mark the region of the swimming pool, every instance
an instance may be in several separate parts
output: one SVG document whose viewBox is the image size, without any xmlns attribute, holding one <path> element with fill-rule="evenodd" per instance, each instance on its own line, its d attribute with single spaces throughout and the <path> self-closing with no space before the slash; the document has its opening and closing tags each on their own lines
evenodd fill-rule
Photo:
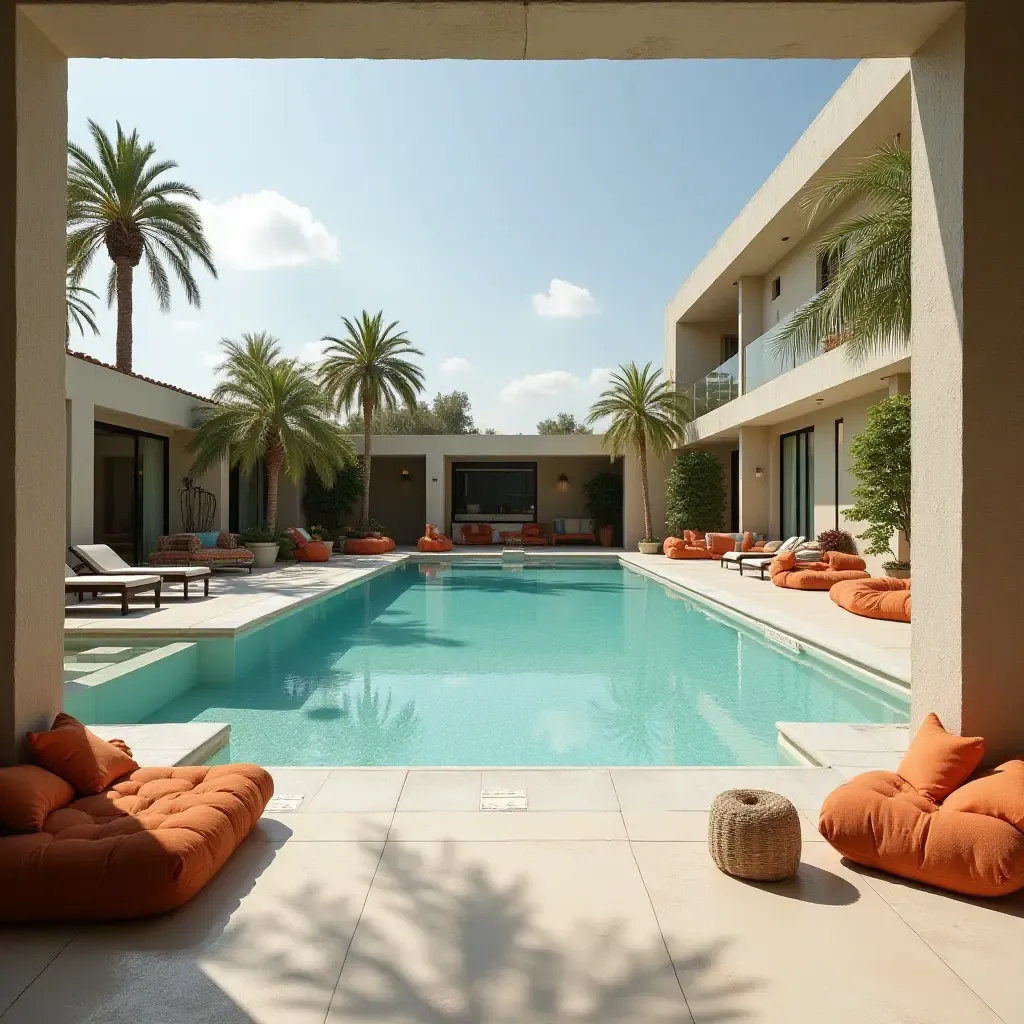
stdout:
<svg viewBox="0 0 1024 1024">
<path fill-rule="evenodd" d="M 776 721 L 906 722 L 907 703 L 807 655 L 791 653 L 648 578 L 609 562 L 574 563 L 509 569 L 497 564 L 408 563 L 238 639 L 201 640 L 199 683 L 145 719 L 152 722 L 222 721 L 231 723 L 231 758 L 271 765 L 762 765 L 778 764 Z"/>
</svg>

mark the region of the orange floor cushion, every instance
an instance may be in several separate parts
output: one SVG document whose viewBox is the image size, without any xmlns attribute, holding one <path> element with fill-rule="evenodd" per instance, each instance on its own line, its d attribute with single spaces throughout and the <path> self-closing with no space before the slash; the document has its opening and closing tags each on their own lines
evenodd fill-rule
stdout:
<svg viewBox="0 0 1024 1024">
<path fill-rule="evenodd" d="M 419 539 L 417 543 L 418 550 L 421 552 L 447 552 L 452 550 L 453 546 L 450 539 L 442 535 L 436 535 L 434 536 L 424 536 Z"/>
<path fill-rule="evenodd" d="M 217 873 L 257 822 L 273 792 L 272 776 L 256 765 L 237 764 L 212 767 L 142 768 L 100 793 L 80 798 L 50 812 L 39 831 L 0 835 L 0 923 L 115 920 L 143 917 L 171 910 L 185 903 Z"/>
<path fill-rule="evenodd" d="M 871 576 L 866 570 L 864 561 L 856 556 L 852 556 L 837 552 L 827 552 L 823 562 L 803 562 L 797 560 L 794 552 L 788 551 L 775 556 L 772 561 L 769 570 L 772 581 L 777 587 L 801 590 L 830 590 L 835 584 L 847 581 L 867 579 Z"/>
<path fill-rule="evenodd" d="M 879 577 L 865 580 L 838 583 L 829 591 L 831 600 L 845 610 L 866 617 L 907 623 L 911 622 L 911 580 Z"/>
<path fill-rule="evenodd" d="M 344 542 L 344 554 L 369 555 L 382 554 L 394 549 L 396 545 L 392 538 L 382 537 L 368 537 L 364 538 L 350 538 Z"/>
<path fill-rule="evenodd" d="M 297 550 L 297 557 L 300 562 L 325 562 L 329 561 L 332 551 L 332 545 L 322 541 L 313 540 L 307 542 Z"/>
<path fill-rule="evenodd" d="M 705 548 L 693 546 L 684 539 L 676 537 L 667 537 L 663 544 L 663 551 L 668 558 L 677 560 L 690 559 L 709 559 L 714 556 Z"/>
<path fill-rule="evenodd" d="M 828 795 L 820 814 L 819 831 L 840 854 L 858 864 L 970 896 L 1001 896 L 1024 887 L 1024 761 L 1014 760 L 966 781 L 983 757 L 984 742 L 978 737 L 958 737 L 947 734 L 936 716 L 929 715 L 896 772 L 873 771 L 857 776 Z"/>
</svg>

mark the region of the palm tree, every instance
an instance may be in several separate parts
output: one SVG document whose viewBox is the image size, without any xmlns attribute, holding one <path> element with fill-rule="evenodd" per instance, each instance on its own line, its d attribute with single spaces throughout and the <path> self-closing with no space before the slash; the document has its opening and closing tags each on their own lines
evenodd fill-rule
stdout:
<svg viewBox="0 0 1024 1024">
<path fill-rule="evenodd" d="M 394 410 L 403 404 L 411 410 L 416 407 L 417 397 L 424 387 L 424 376 L 421 369 L 405 357 L 424 354 L 410 344 L 404 331 L 397 331 L 397 321 L 384 326 L 382 310 L 371 318 L 364 309 L 357 321 L 342 317 L 347 333 L 343 338 L 326 336 L 321 340 L 329 343 L 319 370 L 319 377 L 330 402 L 339 414 L 357 408 L 362 411 L 364 444 L 362 525 L 365 530 L 369 528 L 371 448 L 371 430 L 374 413 L 377 409 Z"/>
<path fill-rule="evenodd" d="M 264 332 L 242 335 L 241 342 L 225 339 L 221 342 L 226 357 L 216 370 L 227 377 L 213 389 L 213 399 L 221 404 L 199 428 L 188 449 L 196 453 L 192 473 L 199 474 L 216 464 L 225 453 L 244 473 L 250 473 L 262 458 L 265 466 L 267 485 L 266 527 L 272 537 L 276 532 L 279 476 L 282 470 L 297 482 L 308 467 L 314 470 L 327 487 L 332 484 L 337 468 L 356 457 L 350 440 L 331 418 L 322 392 L 308 368 L 297 360 L 281 356 L 277 339 Z"/>
<path fill-rule="evenodd" d="M 170 309 L 170 286 L 165 262 L 175 274 L 191 306 L 200 306 L 199 290 L 190 267 L 194 256 L 216 277 L 216 271 L 195 203 L 201 199 L 198 192 L 181 182 L 159 178 L 178 165 L 172 161 L 154 161 L 155 148 L 152 143 L 141 144 L 137 130 L 126 136 L 118 122 L 116 143 L 112 141 L 91 119 L 88 123 L 96 151 L 95 158 L 78 145 L 69 142 L 68 192 L 67 197 L 68 257 L 72 267 L 72 284 L 79 285 L 102 246 L 113 263 L 108 280 L 107 295 L 109 305 L 117 304 L 116 362 L 119 369 L 132 370 L 133 269 L 144 259 L 162 313 Z"/>
<path fill-rule="evenodd" d="M 686 417 L 678 394 L 670 381 L 661 380 L 662 369 L 653 370 L 650 361 L 641 370 L 633 361 L 612 374 L 610 386 L 599 397 L 591 409 L 586 422 L 591 425 L 607 416 L 611 420 L 602 438 L 613 459 L 629 449 L 636 452 L 640 466 L 646 540 L 654 539 L 650 507 L 648 477 L 648 456 L 661 457 L 668 454 L 681 440 Z"/>
<path fill-rule="evenodd" d="M 824 339 L 836 336 L 844 340 L 849 359 L 857 362 L 872 354 L 902 348 L 909 336 L 911 303 L 911 261 L 912 181 L 910 153 L 897 143 L 884 146 L 846 172 L 815 185 L 802 199 L 811 219 L 830 210 L 856 202 L 867 207 L 827 232 L 817 244 L 817 256 L 832 263 L 827 285 L 783 326 L 773 346 L 777 355 L 796 361 L 814 356 Z"/>
<path fill-rule="evenodd" d="M 84 336 L 86 325 L 90 328 L 94 335 L 99 335 L 100 331 L 95 321 L 95 314 L 88 298 L 99 298 L 93 290 L 72 282 L 72 271 L 69 266 L 67 273 L 66 284 L 66 346 L 70 343 L 72 323 L 77 328 L 80 334 Z"/>
</svg>

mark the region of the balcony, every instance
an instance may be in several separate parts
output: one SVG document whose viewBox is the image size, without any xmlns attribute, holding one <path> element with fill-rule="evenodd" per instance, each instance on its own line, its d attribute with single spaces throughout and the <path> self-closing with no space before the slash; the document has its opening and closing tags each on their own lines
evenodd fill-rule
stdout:
<svg viewBox="0 0 1024 1024">
<path fill-rule="evenodd" d="M 748 345 L 744 352 L 745 366 L 745 379 L 744 394 L 749 392 L 835 347 L 840 341 L 835 338 L 831 338 L 819 344 L 813 352 L 797 358 L 785 357 L 774 351 L 775 342 L 787 321 L 783 321 Z"/>
<path fill-rule="evenodd" d="M 739 397 L 740 392 L 739 379 L 739 356 L 735 355 L 681 393 L 682 406 L 689 419 L 695 419 Z"/>
</svg>

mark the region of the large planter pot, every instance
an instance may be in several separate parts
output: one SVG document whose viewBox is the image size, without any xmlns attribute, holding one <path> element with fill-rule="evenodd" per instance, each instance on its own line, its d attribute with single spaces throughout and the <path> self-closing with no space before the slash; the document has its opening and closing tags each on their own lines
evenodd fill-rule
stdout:
<svg viewBox="0 0 1024 1024">
<path fill-rule="evenodd" d="M 253 553 L 254 561 L 254 567 L 261 568 L 268 568 L 274 565 L 277 559 L 280 548 L 280 544 L 275 542 L 250 542 L 245 545 Z"/>
<path fill-rule="evenodd" d="M 647 555 L 655 555 L 659 553 L 661 547 L 660 542 L 652 541 L 642 541 L 638 543 L 638 548 L 641 553 Z"/>
<path fill-rule="evenodd" d="M 613 526 L 609 525 L 606 525 L 599 528 L 598 533 L 598 540 L 601 547 L 609 547 L 612 545 L 613 535 Z"/>
<path fill-rule="evenodd" d="M 910 568 L 894 568 L 886 567 L 884 569 L 886 576 L 899 579 L 909 579 L 911 576 L 911 572 Z"/>
</svg>

